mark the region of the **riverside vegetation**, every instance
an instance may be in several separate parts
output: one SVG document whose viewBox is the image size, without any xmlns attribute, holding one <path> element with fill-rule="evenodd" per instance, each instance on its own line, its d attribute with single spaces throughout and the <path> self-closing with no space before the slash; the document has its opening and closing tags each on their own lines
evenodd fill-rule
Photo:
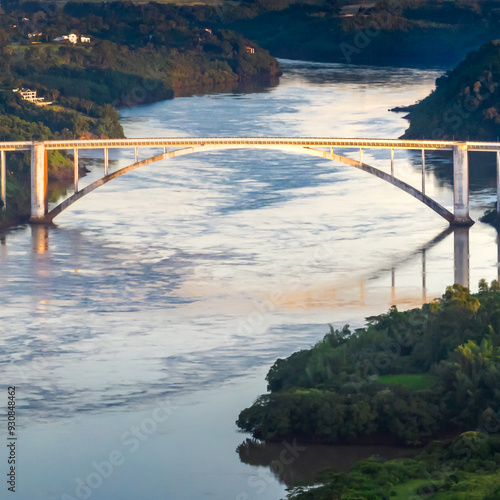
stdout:
<svg viewBox="0 0 500 500">
<path fill-rule="evenodd" d="M 500 41 L 493 41 L 472 52 L 454 69 L 436 80 L 436 89 L 427 97 L 418 103 L 407 108 L 410 126 L 402 137 L 410 139 L 423 138 L 439 140 L 468 140 L 497 141 L 500 133 Z"/>
<path fill-rule="evenodd" d="M 441 299 L 417 309 L 401 312 L 394 307 L 385 314 L 370 318 L 366 327 L 353 331 L 347 326 L 340 330 L 333 329 L 311 349 L 298 352 L 285 359 L 277 360 L 266 377 L 269 393 L 258 398 L 254 404 L 240 413 L 237 425 L 259 439 L 277 441 L 297 439 L 302 442 L 397 443 L 413 446 L 428 445 L 418 457 L 386 462 L 374 459 L 359 463 L 349 474 L 330 473 L 323 476 L 324 485 L 311 489 L 297 489 L 290 497 L 309 499 L 356 499 L 373 500 L 394 498 L 407 499 L 412 491 L 429 498 L 444 499 L 495 499 L 500 497 L 500 477 L 496 472 L 500 464 L 500 298 L 500 285 L 496 280 L 489 285 L 482 279 L 477 295 L 458 284 L 448 287 Z"/>
<path fill-rule="evenodd" d="M 39 140 L 101 137 L 116 138 L 124 137 L 116 107 L 134 105 L 172 98 L 176 89 L 191 87 L 211 87 L 223 84 L 235 86 L 240 82 L 258 78 L 272 78 L 280 75 L 279 63 L 264 50 L 240 35 L 226 29 L 212 30 L 180 7 L 156 4 L 136 5 L 119 2 L 102 4 L 69 3 L 53 12 L 42 2 L 4 2 L 0 14 L 0 140 Z M 26 219 L 29 212 L 28 160 L 26 155 L 8 154 L 9 173 L 7 186 L 8 210 L 0 213 L 0 226 Z M 59 179 L 71 176 L 71 160 L 66 154 L 49 153 L 49 178 Z M 39 96 L 55 104 L 41 107 L 23 100 L 11 90 L 19 87 L 27 87 L 37 91 Z M 53 43 L 54 38 L 72 32 L 91 37 L 91 44 Z"/>
</svg>

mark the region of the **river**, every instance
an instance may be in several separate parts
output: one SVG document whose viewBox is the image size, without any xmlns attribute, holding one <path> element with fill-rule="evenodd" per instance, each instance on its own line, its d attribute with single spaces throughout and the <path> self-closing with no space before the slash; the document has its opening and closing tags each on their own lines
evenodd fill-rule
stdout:
<svg viewBox="0 0 500 500">
<path fill-rule="evenodd" d="M 328 330 L 328 324 L 360 326 L 367 316 L 385 312 L 392 304 L 408 309 L 440 295 L 456 278 L 476 289 L 479 278 L 498 278 L 497 231 L 479 222 L 466 232 L 448 234 L 446 221 L 410 196 L 358 170 L 326 160 L 281 152 L 233 150 L 181 157 L 139 169 L 100 188 L 59 216 L 54 227 L 20 226 L 0 237 L 0 285 L 2 389 L 6 402 L 6 385 L 16 385 L 18 403 L 17 500 L 55 500 L 89 498 L 100 500 L 198 499 L 239 500 L 276 500 L 285 496 L 287 484 L 313 475 L 320 467 L 358 458 L 367 451 L 309 447 L 293 449 L 293 443 L 238 448 L 248 436 L 238 431 L 234 423 L 240 411 L 266 390 L 264 376 L 275 359 L 315 344 Z M 402 114 L 390 113 L 388 108 L 411 103 L 429 94 L 440 71 L 362 67 L 282 61 L 284 75 L 277 86 L 191 96 L 122 110 L 121 118 L 127 137 L 256 135 L 265 136 L 399 137 L 407 126 Z M 451 157 L 427 154 L 426 193 L 447 207 L 452 206 Z M 494 166 L 486 162 L 472 174 L 471 215 L 476 220 L 495 198 Z M 396 151 L 396 174 L 411 185 L 420 186 L 420 154 Z M 102 152 L 89 151 L 81 157 L 92 172 L 80 181 L 82 187 L 103 174 Z M 365 150 L 364 162 L 389 171 L 389 151 Z M 110 152 L 110 170 L 125 166 L 133 160 L 133 151 Z M 398 449 L 373 451 L 398 456 Z M 0 457 L 3 475 L 6 471 L 6 454 Z M 286 461 L 278 458 L 290 446 Z"/>
</svg>

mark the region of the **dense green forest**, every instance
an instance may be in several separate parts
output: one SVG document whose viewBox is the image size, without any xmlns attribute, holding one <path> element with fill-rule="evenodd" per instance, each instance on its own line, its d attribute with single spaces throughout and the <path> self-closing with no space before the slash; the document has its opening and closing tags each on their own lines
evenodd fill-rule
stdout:
<svg viewBox="0 0 500 500">
<path fill-rule="evenodd" d="M 494 41 L 483 46 L 478 50 L 471 53 L 454 69 L 436 81 L 436 89 L 424 100 L 409 108 L 409 114 L 410 126 L 405 133 L 404 138 L 415 138 L 471 140 L 485 140 L 496 141 L 500 134 L 500 88 L 498 84 L 500 80 L 500 42 Z"/>
<path fill-rule="evenodd" d="M 297 440 L 301 442 L 338 443 L 397 443 L 413 446 L 425 444 L 437 438 L 443 441 L 429 445 L 422 457 L 405 461 L 385 464 L 375 462 L 363 463 L 349 475 L 334 474 L 331 484 L 298 498 L 357 498 L 372 499 L 389 498 L 389 487 L 412 480 L 429 482 L 425 471 L 438 468 L 448 460 L 462 460 L 460 441 L 445 441 L 455 435 L 480 429 L 488 433 L 500 427 L 500 418 L 496 412 L 500 406 L 500 284 L 495 280 L 490 286 L 482 279 L 477 295 L 458 284 L 448 288 L 440 300 L 427 304 L 420 308 L 402 312 L 393 307 L 385 314 L 370 318 L 366 327 L 353 331 L 347 326 L 339 330 L 333 329 L 311 349 L 297 352 L 286 359 L 277 360 L 266 377 L 269 393 L 259 397 L 253 405 L 240 413 L 237 425 L 257 438 L 270 441 Z M 500 437 L 491 436 L 483 442 L 483 437 L 478 435 L 479 456 L 465 464 L 459 464 L 461 473 L 453 480 L 437 482 L 440 488 L 452 491 L 468 491 L 475 483 L 466 474 L 492 474 L 500 463 Z M 470 497 L 464 496 L 440 496 L 435 498 L 486 498 L 486 496 Z M 495 475 L 494 490 L 499 493 L 500 479 Z M 344 492 L 352 490 L 361 496 L 343 496 Z"/>
<path fill-rule="evenodd" d="M 448 288 L 441 299 L 417 309 L 401 312 L 394 307 L 385 314 L 370 319 L 366 327 L 353 331 L 347 326 L 340 330 L 332 330 L 312 349 L 298 352 L 286 359 L 278 359 L 267 375 L 269 393 L 260 397 L 251 407 L 241 411 L 237 426 L 259 438 L 269 440 L 299 438 L 303 441 L 334 443 L 341 441 L 353 442 L 366 441 L 370 442 L 389 441 L 413 445 L 421 444 L 445 432 L 467 430 L 482 424 L 490 409 L 500 407 L 500 285 L 493 281 L 491 288 L 481 281 L 479 293 L 474 295 L 467 289 L 458 284 Z"/>
</svg>

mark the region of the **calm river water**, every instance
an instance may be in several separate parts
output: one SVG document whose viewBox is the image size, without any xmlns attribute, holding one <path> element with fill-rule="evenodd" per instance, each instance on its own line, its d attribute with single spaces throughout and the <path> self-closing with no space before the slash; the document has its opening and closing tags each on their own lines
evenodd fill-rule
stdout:
<svg viewBox="0 0 500 500">
<path fill-rule="evenodd" d="M 82 498 L 105 500 L 188 500 L 210 498 L 221 500 L 276 500 L 283 497 L 288 483 L 312 475 L 317 468 L 346 461 L 347 450 L 308 447 L 286 468 L 277 461 L 285 445 L 238 447 L 248 436 L 239 432 L 234 423 L 240 411 L 266 390 L 264 376 L 274 360 L 316 343 L 328 330 L 328 325 L 361 325 L 367 316 L 384 312 L 394 303 L 405 309 L 439 296 L 456 278 L 476 288 L 479 278 L 495 279 L 498 274 L 497 232 L 478 222 L 468 233 L 447 234 L 445 221 L 410 196 L 362 172 L 326 160 L 281 152 L 237 150 L 187 156 L 139 169 L 102 187 L 59 216 L 53 228 L 21 226 L 4 234 L 0 247 L 0 289 L 2 386 L 16 385 L 18 401 L 17 500 L 56 500 Z M 122 110 L 122 123 L 128 137 L 256 135 L 280 136 L 397 137 L 405 130 L 405 120 L 387 109 L 425 97 L 440 72 L 303 63 L 283 61 L 284 76 L 278 86 L 229 93 L 193 96 Z M 448 207 L 452 205 L 451 158 L 427 155 L 427 193 Z M 472 215 L 475 220 L 494 199 L 494 169 L 486 157 L 473 173 Z M 420 186 L 420 154 L 396 151 L 396 173 L 408 182 Z M 80 182 L 83 186 L 103 174 L 102 152 L 87 152 L 86 160 L 92 172 Z M 389 170 L 389 152 L 364 150 L 364 162 Z M 132 162 L 133 151 L 111 152 L 111 170 Z M 1 451 L 0 464 L 5 479 L 7 452 Z M 352 461 L 366 451 L 351 449 Z"/>
</svg>

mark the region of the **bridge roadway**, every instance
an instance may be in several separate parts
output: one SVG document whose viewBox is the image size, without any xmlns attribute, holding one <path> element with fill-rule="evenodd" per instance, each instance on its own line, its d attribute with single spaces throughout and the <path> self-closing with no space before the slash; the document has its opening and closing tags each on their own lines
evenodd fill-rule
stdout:
<svg viewBox="0 0 500 500">
<path fill-rule="evenodd" d="M 290 152 L 307 154 L 342 163 L 360 169 L 385 181 L 403 190 L 428 206 L 448 221 L 452 225 L 473 225 L 469 212 L 468 151 L 497 152 L 497 182 L 498 200 L 500 200 L 500 143 L 418 140 L 330 138 L 320 137 L 168 137 L 166 138 L 76 140 L 33 142 L 0 142 L 0 176 L 1 198 L 4 208 L 7 202 L 6 195 L 6 168 L 5 153 L 16 151 L 31 151 L 31 223 L 47 223 L 72 204 L 98 187 L 136 168 L 178 156 L 215 150 L 247 148 L 252 149 L 274 149 Z M 454 200 L 453 213 L 433 200 L 425 194 L 425 151 L 449 151 L 453 153 L 453 172 Z M 74 194 L 49 212 L 47 201 L 47 161 L 46 153 L 50 150 L 74 150 Z M 421 191 L 394 176 L 394 153 L 395 149 L 418 150 L 422 151 L 422 186 Z M 104 177 L 81 190 L 78 187 L 78 153 L 79 149 L 102 149 L 104 153 Z M 125 149 L 135 148 L 135 163 L 110 174 L 108 172 L 108 149 Z M 390 174 L 369 165 L 363 163 L 363 149 L 388 149 L 391 154 Z M 162 148 L 164 153 L 139 161 L 139 148 Z M 359 150 L 359 160 L 333 153 L 335 149 Z M 500 213 L 500 201 L 496 206 Z"/>
<path fill-rule="evenodd" d="M 500 143 L 492 142 L 473 142 L 387 139 L 358 139 L 314 137 L 177 137 L 173 138 L 133 139 L 68 140 L 60 141 L 44 141 L 44 145 L 47 150 L 123 148 L 144 147 L 188 147 L 206 145 L 238 145 L 243 147 L 248 146 L 277 145 L 301 147 L 318 147 L 384 149 L 429 150 L 447 150 L 452 151 L 455 146 L 460 144 L 465 146 L 468 151 L 486 151 L 493 152 L 500 151 Z M 32 150 L 34 142 L 0 142 L 0 151 Z"/>
</svg>

